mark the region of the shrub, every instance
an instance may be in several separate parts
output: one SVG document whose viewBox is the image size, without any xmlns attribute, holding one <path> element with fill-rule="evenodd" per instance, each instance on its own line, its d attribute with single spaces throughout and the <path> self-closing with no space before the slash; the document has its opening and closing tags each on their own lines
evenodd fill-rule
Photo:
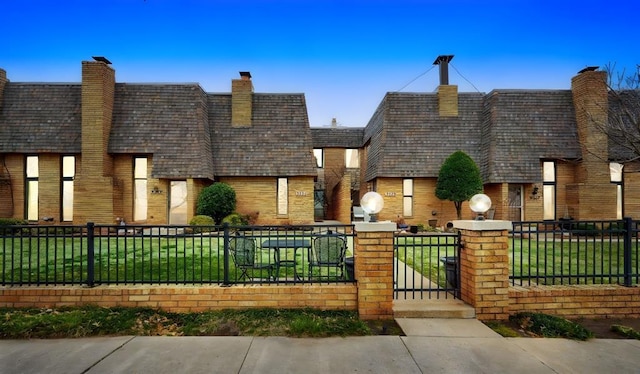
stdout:
<svg viewBox="0 0 640 374">
<path fill-rule="evenodd" d="M 189 225 L 194 226 L 214 226 L 215 224 L 214 220 L 210 217 L 205 215 L 196 215 L 190 220 Z M 195 233 L 199 233 L 211 230 L 207 227 L 195 227 L 191 229 Z"/>
<path fill-rule="evenodd" d="M 198 215 L 204 215 L 212 217 L 216 224 L 220 224 L 225 217 L 235 211 L 236 203 L 236 194 L 232 187 L 224 183 L 214 183 L 214 184 L 203 189 L 198 197 L 196 213 Z"/>
<path fill-rule="evenodd" d="M 226 223 L 232 226 L 239 226 L 248 225 L 248 220 L 247 222 L 246 216 L 244 216 L 238 213 L 232 213 L 224 218 L 222 221 L 223 224 Z"/>
<path fill-rule="evenodd" d="M 585 340 L 593 338 L 594 334 L 582 326 L 576 323 L 560 317 L 538 313 L 532 313 L 525 312 L 518 313 L 509 317 L 510 320 L 516 322 L 523 329 L 544 337 L 551 338 L 558 338 L 556 337 L 578 340 Z"/>
<path fill-rule="evenodd" d="M 22 219 L 10 218 L 0 218 L 0 226 L 4 226 L 23 225 L 27 225 L 28 221 Z"/>
</svg>

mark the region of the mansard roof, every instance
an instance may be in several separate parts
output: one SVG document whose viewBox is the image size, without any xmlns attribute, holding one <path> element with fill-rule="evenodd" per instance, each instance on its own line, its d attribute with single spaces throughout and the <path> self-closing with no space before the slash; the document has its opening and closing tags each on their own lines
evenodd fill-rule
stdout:
<svg viewBox="0 0 640 374">
<path fill-rule="evenodd" d="M 307 113 L 305 98 L 303 94 L 270 94 L 254 93 L 253 97 L 252 124 L 246 127 L 232 127 L 231 122 L 231 94 L 212 94 L 208 95 L 209 122 L 214 155 L 213 160 L 217 176 L 315 176 L 317 172 L 312 151 L 313 146 Z"/>
<path fill-rule="evenodd" d="M 8 82 L 5 87 L 3 97 L 3 103 L 0 103 L 0 153 L 79 153 L 81 149 L 81 86 L 77 84 L 14 83 Z"/>
<path fill-rule="evenodd" d="M 344 127 L 323 127 L 321 128 L 311 128 L 311 130 L 313 141 L 313 148 L 361 148 L 363 145 L 364 128 Z"/>
<path fill-rule="evenodd" d="M 113 117 L 108 149 L 110 153 L 139 154 L 153 154 L 152 176 L 158 178 L 202 178 L 213 179 L 214 174 L 210 136 L 208 128 L 208 116 L 206 95 L 198 84 L 123 84 L 117 83 L 115 89 Z"/>
</svg>

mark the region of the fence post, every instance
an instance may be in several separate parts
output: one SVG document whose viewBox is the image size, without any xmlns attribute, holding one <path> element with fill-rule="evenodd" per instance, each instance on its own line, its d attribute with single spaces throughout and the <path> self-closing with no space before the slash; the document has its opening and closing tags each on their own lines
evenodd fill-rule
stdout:
<svg viewBox="0 0 640 374">
<path fill-rule="evenodd" d="M 355 222 L 355 229 L 357 233 L 355 239 L 354 266 L 355 278 L 357 282 L 357 300 L 359 317 L 364 320 L 387 319 L 393 319 L 393 279 L 394 233 L 396 226 L 396 222 Z"/>
<path fill-rule="evenodd" d="M 223 238 L 224 242 L 223 247 L 223 285 L 230 285 L 229 262 L 229 224 L 224 222 L 223 227 Z"/>
<path fill-rule="evenodd" d="M 631 217 L 624 217 L 624 238 L 623 243 L 624 247 L 623 250 L 624 272 L 624 286 L 628 287 L 632 287 L 632 244 L 633 228 L 632 226 L 633 222 Z"/>
<path fill-rule="evenodd" d="M 461 300 L 475 308 L 477 318 L 481 320 L 503 320 L 509 317 L 509 247 L 508 232 L 512 227 L 511 221 L 496 220 L 474 221 L 468 220 L 453 221 L 454 228 L 460 229 L 462 247 L 459 260 Z"/>
<path fill-rule="evenodd" d="M 87 286 L 92 287 L 94 286 L 95 268 L 95 254 L 94 231 L 94 222 L 88 222 L 87 225 L 87 278 L 86 282 Z"/>
</svg>

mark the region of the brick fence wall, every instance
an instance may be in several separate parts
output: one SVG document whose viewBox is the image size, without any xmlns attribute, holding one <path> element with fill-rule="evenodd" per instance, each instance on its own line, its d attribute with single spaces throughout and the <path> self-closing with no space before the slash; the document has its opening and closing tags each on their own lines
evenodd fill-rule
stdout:
<svg viewBox="0 0 640 374">
<path fill-rule="evenodd" d="M 128 307 L 151 307 L 173 312 L 199 312 L 207 310 L 240 309 L 264 307 L 269 308 L 302 308 L 306 307 L 330 310 L 357 310 L 357 290 L 355 284 L 337 284 L 333 285 L 282 285 L 234 286 L 228 287 L 212 286 L 100 286 L 93 288 L 81 288 L 77 286 L 57 287 L 34 287 L 0 288 L 0 307 L 52 307 L 90 305 L 109 307 L 119 306 Z"/>
</svg>

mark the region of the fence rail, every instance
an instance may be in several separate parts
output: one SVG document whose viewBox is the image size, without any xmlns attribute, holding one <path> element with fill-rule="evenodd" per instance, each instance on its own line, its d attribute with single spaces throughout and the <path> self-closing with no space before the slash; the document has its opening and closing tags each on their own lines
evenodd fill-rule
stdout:
<svg viewBox="0 0 640 374">
<path fill-rule="evenodd" d="M 257 283 L 322 283 L 353 282 L 353 262 L 348 260 L 354 249 L 354 231 L 352 225 L 312 226 L 159 226 L 137 225 L 118 226 L 89 224 L 82 226 L 12 226 L 0 227 L 0 281 L 3 286 L 44 285 L 149 284 L 218 284 L 223 285 Z M 332 252 L 340 243 L 344 243 L 344 252 L 338 251 L 339 259 L 323 258 L 325 252 Z"/>
<path fill-rule="evenodd" d="M 513 222 L 510 265 L 510 280 L 512 285 L 562 285 L 585 284 L 620 284 L 626 286 L 638 285 L 640 278 L 639 231 L 639 221 L 633 221 L 630 217 L 622 220 L 608 221 L 575 221 L 569 220 L 526 222 Z"/>
</svg>

